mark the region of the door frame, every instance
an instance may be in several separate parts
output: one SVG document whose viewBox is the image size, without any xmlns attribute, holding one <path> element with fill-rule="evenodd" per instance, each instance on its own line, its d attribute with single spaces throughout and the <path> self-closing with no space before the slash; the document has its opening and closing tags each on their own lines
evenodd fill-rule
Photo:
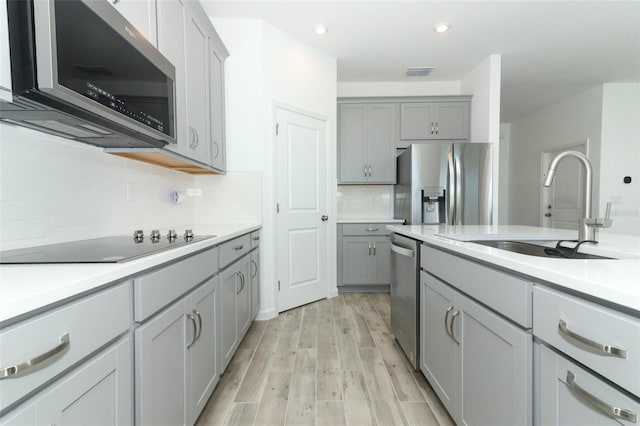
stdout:
<svg viewBox="0 0 640 426">
<path fill-rule="evenodd" d="M 545 219 L 544 215 L 546 211 L 545 206 L 549 204 L 551 195 L 551 188 L 547 189 L 542 184 L 548 166 L 552 158 L 552 153 L 556 153 L 560 151 L 566 151 L 584 147 L 585 155 L 589 158 L 590 146 L 590 138 L 585 138 L 569 143 L 561 145 L 549 147 L 545 149 L 541 152 L 540 171 L 539 179 L 541 187 L 540 193 L 539 214 L 539 222 L 540 226 L 550 228 L 548 219 Z"/>
<path fill-rule="evenodd" d="M 271 207 L 274 214 L 274 233 L 273 244 L 274 262 L 273 266 L 275 278 L 273 289 L 274 295 L 274 305 L 276 317 L 280 312 L 280 305 L 278 283 L 278 276 L 280 257 L 278 250 L 278 244 L 279 222 L 277 216 L 277 206 L 279 197 L 277 176 L 278 160 L 276 127 L 277 123 L 277 110 L 281 109 L 313 118 L 324 122 L 327 138 L 326 150 L 327 158 L 326 166 L 327 184 L 326 190 L 328 215 L 327 228 L 327 286 L 326 293 L 328 298 L 337 296 L 337 272 L 336 268 L 337 244 L 337 213 L 335 196 L 337 185 L 336 172 L 336 154 L 335 139 L 332 132 L 335 128 L 329 116 L 317 113 L 280 101 L 273 101 L 272 118 L 273 155 L 272 162 L 274 166 L 271 183 L 274 196 Z"/>
</svg>

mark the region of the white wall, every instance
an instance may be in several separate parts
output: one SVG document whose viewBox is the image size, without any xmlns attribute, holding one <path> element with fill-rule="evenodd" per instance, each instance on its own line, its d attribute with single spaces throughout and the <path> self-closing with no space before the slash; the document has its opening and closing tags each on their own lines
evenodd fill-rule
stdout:
<svg viewBox="0 0 640 426">
<path fill-rule="evenodd" d="M 330 168 L 330 187 L 335 188 L 336 180 L 335 164 L 336 102 L 336 89 L 337 73 L 336 60 L 290 37 L 262 21 L 246 19 L 213 18 L 214 24 L 231 55 L 225 69 L 228 77 L 226 88 L 229 94 L 233 93 L 234 103 L 226 105 L 228 116 L 237 118 L 228 121 L 227 135 L 235 144 L 240 134 L 242 147 L 234 154 L 230 152 L 229 164 L 233 166 L 233 170 L 256 170 L 262 172 L 263 225 L 261 247 L 262 251 L 261 264 L 262 281 L 260 318 L 265 319 L 277 314 L 276 266 L 275 175 L 275 104 L 284 104 L 325 117 L 329 120 L 331 141 Z M 333 292 L 337 292 L 335 267 L 336 249 L 335 233 L 329 232 L 329 286 Z M 335 191 L 331 191 L 330 226 L 335 229 L 336 208 Z M 256 110 L 249 117 L 244 114 L 246 107 Z M 260 58 L 261 63 L 257 66 L 254 58 Z M 243 130 L 239 127 L 251 128 Z"/>
<path fill-rule="evenodd" d="M 435 82 L 423 81 L 409 81 L 407 82 L 342 82 L 338 83 L 337 90 L 338 97 L 373 97 L 396 96 L 435 96 L 456 95 L 460 94 L 460 81 L 439 81 Z"/>
<path fill-rule="evenodd" d="M 461 82 L 461 94 L 473 95 L 471 105 L 470 142 L 498 144 L 500 131 L 500 101 L 501 79 L 501 55 L 490 55 L 466 75 Z"/>
<path fill-rule="evenodd" d="M 613 220 L 612 227 L 601 231 L 623 234 L 640 235 L 640 83 L 608 83 L 603 86 L 602 106 L 602 127 L 600 169 L 600 211 L 603 216 L 607 201 L 612 202 L 611 216 Z M 630 176 L 632 180 L 631 184 L 626 184 L 622 181 L 625 176 Z"/>
<path fill-rule="evenodd" d="M 600 179 L 601 126 L 602 118 L 602 86 L 598 86 L 543 109 L 531 115 L 511 123 L 510 141 L 509 210 L 509 219 L 511 224 L 540 226 L 540 195 L 542 186 L 541 167 L 542 153 L 584 140 L 589 139 L 588 155 L 593 167 L 593 202 L 592 211 L 598 215 Z"/>
</svg>

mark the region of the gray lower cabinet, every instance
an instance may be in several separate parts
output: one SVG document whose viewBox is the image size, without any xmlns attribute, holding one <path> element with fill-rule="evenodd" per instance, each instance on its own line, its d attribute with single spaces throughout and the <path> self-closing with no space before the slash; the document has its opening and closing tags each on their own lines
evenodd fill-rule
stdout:
<svg viewBox="0 0 640 426">
<path fill-rule="evenodd" d="M 409 141 L 424 140 L 446 140 L 450 139 L 465 140 L 469 138 L 470 102 L 412 102 L 400 104 L 400 141 Z"/>
<path fill-rule="evenodd" d="M 76 368 L 70 373 L 51 385 L 41 394 L 25 403 L 14 413 L 0 419 L 0 424 L 7 426 L 48 425 L 130 425 L 133 421 L 133 392 L 132 347 L 131 340 L 128 335 Z"/>
<path fill-rule="evenodd" d="M 218 352 L 216 347 L 218 295 L 218 276 L 209 279 L 200 286 L 158 314 L 135 330 L 136 402 L 136 424 L 146 425 L 167 424 L 193 424 L 202 410 L 219 379 L 216 360 Z"/>
<path fill-rule="evenodd" d="M 342 291 L 360 288 L 364 290 L 388 290 L 391 279 L 391 244 L 385 224 L 343 224 L 338 226 L 338 285 Z"/>
<path fill-rule="evenodd" d="M 421 325 L 421 370 L 457 424 L 476 425 L 532 425 L 532 336 L 501 317 L 423 270 L 420 277 Z"/>
<path fill-rule="evenodd" d="M 224 371 L 249 327 L 252 319 L 250 301 L 251 294 L 250 287 L 251 282 L 249 270 L 250 262 L 250 255 L 245 255 L 220 273 L 221 295 L 221 329 L 220 336 L 221 340 L 220 365 L 220 372 Z"/>
<path fill-rule="evenodd" d="M 396 173 L 395 146 L 397 138 L 398 104 L 373 103 L 363 104 L 348 104 L 339 104 L 338 112 L 339 176 L 338 183 L 358 183 L 395 184 Z"/>
</svg>

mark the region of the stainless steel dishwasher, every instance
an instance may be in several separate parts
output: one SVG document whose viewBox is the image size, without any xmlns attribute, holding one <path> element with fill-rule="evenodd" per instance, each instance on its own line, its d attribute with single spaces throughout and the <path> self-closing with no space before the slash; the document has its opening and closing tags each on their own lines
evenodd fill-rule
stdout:
<svg viewBox="0 0 640 426">
<path fill-rule="evenodd" d="M 418 271 L 419 265 L 419 241 L 393 233 L 391 237 L 391 268 L 392 274 L 390 290 L 391 294 L 391 331 L 393 336 L 398 342 L 415 370 L 419 370 L 419 346 L 418 342 L 419 330 L 419 311 L 418 307 L 419 301 Z"/>
</svg>

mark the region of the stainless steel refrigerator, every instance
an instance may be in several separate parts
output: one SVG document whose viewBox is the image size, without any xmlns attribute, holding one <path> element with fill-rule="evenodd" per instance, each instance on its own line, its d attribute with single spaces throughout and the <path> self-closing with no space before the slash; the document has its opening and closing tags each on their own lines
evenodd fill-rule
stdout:
<svg viewBox="0 0 640 426">
<path fill-rule="evenodd" d="M 395 186 L 394 210 L 396 219 L 404 219 L 406 224 L 422 224 L 445 223 L 455 225 L 492 225 L 492 161 L 491 144 L 465 143 L 456 144 L 446 143 L 426 143 L 411 145 L 397 157 L 397 182 Z"/>
<path fill-rule="evenodd" d="M 447 144 L 435 143 L 411 145 L 397 157 L 397 183 L 395 187 L 395 218 L 404 219 L 406 224 L 436 223 L 461 224 L 492 224 L 492 185 L 491 144 Z M 401 346 L 414 369 L 419 369 L 419 285 L 420 243 L 411 239 L 393 233 L 391 240 L 391 262 L 392 276 L 390 289 L 391 297 L 391 327 L 393 336 Z"/>
</svg>

